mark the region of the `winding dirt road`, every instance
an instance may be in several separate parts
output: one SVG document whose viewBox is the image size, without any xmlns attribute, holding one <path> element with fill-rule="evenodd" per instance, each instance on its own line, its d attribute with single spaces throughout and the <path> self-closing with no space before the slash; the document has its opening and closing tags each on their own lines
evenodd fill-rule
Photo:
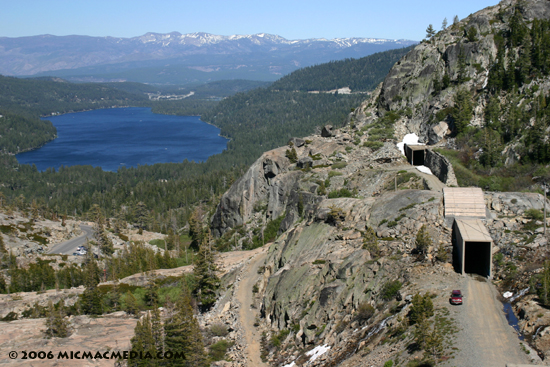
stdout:
<svg viewBox="0 0 550 367">
<path fill-rule="evenodd" d="M 264 264 L 266 255 L 267 247 L 264 247 L 264 251 L 258 254 L 253 258 L 250 261 L 241 272 L 241 279 L 234 295 L 240 304 L 239 312 L 239 316 L 243 332 L 247 347 L 247 364 L 251 367 L 268 367 L 268 365 L 262 362 L 260 355 L 261 351 L 260 340 L 261 336 L 254 325 L 255 319 L 259 311 L 250 307 L 253 303 L 253 296 L 252 289 L 254 285 L 263 275 L 258 274 L 258 268 Z"/>
</svg>

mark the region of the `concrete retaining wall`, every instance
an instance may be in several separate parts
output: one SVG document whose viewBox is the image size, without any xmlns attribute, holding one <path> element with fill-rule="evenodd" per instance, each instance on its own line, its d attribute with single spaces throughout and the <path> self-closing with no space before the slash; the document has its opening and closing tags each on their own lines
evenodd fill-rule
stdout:
<svg viewBox="0 0 550 367">
<path fill-rule="evenodd" d="M 458 186 L 458 184 L 451 164 L 449 160 L 445 157 L 439 153 L 435 152 L 430 149 L 426 149 L 425 154 L 424 165 L 428 167 L 437 178 L 442 182 L 448 186 Z"/>
</svg>

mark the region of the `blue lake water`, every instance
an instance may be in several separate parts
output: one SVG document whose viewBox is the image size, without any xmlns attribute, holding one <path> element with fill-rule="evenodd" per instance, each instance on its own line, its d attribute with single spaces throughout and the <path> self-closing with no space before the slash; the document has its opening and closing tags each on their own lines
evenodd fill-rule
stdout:
<svg viewBox="0 0 550 367">
<path fill-rule="evenodd" d="M 60 115 L 46 118 L 57 128 L 58 138 L 36 150 L 19 154 L 16 157 L 21 164 L 35 164 L 40 172 L 50 167 L 57 169 L 61 166 L 90 165 L 109 171 L 115 171 L 122 166 L 133 167 L 158 163 L 181 162 L 186 159 L 190 161 L 205 161 L 209 156 L 220 153 L 227 147 L 227 140 L 219 135 L 219 129 L 202 121 L 197 116 L 177 116 L 154 114 L 150 108 L 132 108 L 105 109 Z"/>
</svg>

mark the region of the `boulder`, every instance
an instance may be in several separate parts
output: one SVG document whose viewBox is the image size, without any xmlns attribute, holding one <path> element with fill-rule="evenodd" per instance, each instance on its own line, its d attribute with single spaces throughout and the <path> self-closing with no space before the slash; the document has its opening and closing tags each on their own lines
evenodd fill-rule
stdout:
<svg viewBox="0 0 550 367">
<path fill-rule="evenodd" d="M 322 128 L 321 135 L 321 136 L 326 138 L 327 137 L 332 137 L 333 135 L 333 126 L 331 125 L 326 125 Z"/>
<path fill-rule="evenodd" d="M 300 158 L 297 163 L 297 167 L 302 168 L 311 168 L 313 165 L 313 160 L 311 157 L 307 156 L 307 157 Z"/>
<path fill-rule="evenodd" d="M 305 142 L 305 140 L 300 138 L 292 137 L 294 138 L 290 138 L 287 144 L 287 145 L 296 147 L 300 147 L 304 146 Z"/>
</svg>

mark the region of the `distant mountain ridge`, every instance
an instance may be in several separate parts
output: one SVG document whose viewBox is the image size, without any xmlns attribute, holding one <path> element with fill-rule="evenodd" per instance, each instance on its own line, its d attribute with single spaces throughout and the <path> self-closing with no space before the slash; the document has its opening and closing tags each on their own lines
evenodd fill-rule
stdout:
<svg viewBox="0 0 550 367">
<path fill-rule="evenodd" d="M 74 80 L 101 81 L 134 81 L 150 83 L 179 84 L 238 78 L 272 81 L 299 68 L 333 60 L 362 57 L 385 50 L 406 47 L 417 42 L 408 40 L 392 40 L 373 38 L 353 38 L 289 40 L 277 35 L 266 34 L 221 36 L 202 32 L 186 34 L 174 32 L 166 34 L 151 33 L 131 38 L 44 35 L 14 38 L 0 37 L 0 74 L 14 76 L 58 76 Z"/>
</svg>

